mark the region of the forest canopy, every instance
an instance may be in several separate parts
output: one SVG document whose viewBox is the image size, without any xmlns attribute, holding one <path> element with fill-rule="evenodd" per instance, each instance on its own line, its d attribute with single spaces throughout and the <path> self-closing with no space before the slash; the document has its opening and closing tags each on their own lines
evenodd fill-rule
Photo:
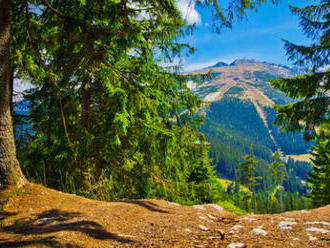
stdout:
<svg viewBox="0 0 330 248">
<path fill-rule="evenodd" d="M 163 61 L 170 62 L 176 57 L 195 51 L 189 45 L 180 43 L 180 39 L 193 31 L 194 26 L 188 26 L 173 0 L 163 1 L 143 1 L 109 0 L 99 1 L 77 0 L 68 1 L 50 0 L 6 0 L 1 15 L 6 19 L 11 12 L 10 22 L 6 22 L 3 26 L 11 29 L 10 46 L 10 67 L 6 68 L 7 75 L 13 74 L 1 82 L 9 89 L 14 77 L 31 82 L 34 87 L 24 94 L 28 103 L 29 114 L 16 119 L 32 125 L 32 132 L 25 132 L 24 139 L 18 142 L 18 154 L 21 165 L 28 179 L 58 189 L 100 199 L 160 197 L 167 199 L 190 202 L 208 202 L 216 200 L 219 185 L 215 180 L 214 171 L 208 158 L 208 145 L 204 142 L 205 138 L 198 130 L 203 118 L 200 114 L 201 100 L 190 91 L 186 83 L 192 79 L 199 81 L 205 76 L 181 75 L 177 70 L 161 66 Z M 213 17 L 213 29 L 218 33 L 222 27 L 231 27 L 232 19 L 243 17 L 245 9 L 253 9 L 265 1 L 229 1 L 224 9 L 221 1 L 197 1 L 198 6 L 209 8 Z M 12 160 L 0 160 L 2 174 L 1 185 L 13 183 L 24 176 L 13 177 L 14 170 L 19 171 L 16 161 L 14 167 Z M 6 104 L 1 116 L 8 112 L 10 98 L 1 98 Z M 10 124 L 6 122 L 8 139 L 13 139 Z M 1 155 L 11 154 L 15 158 L 15 150 L 11 147 Z M 1 50 L 9 53 L 8 46 L 2 45 Z M 1 38 L 7 38 L 5 31 L 1 31 Z"/>
</svg>

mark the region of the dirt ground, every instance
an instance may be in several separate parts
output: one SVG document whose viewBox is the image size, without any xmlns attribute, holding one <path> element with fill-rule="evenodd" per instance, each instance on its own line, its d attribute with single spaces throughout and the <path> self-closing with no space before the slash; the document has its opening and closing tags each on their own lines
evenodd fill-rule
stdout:
<svg viewBox="0 0 330 248">
<path fill-rule="evenodd" d="M 229 247 L 235 243 L 242 243 L 241 247 L 273 247 L 283 248 L 292 247 L 296 248 L 305 247 L 325 248 L 330 246 L 330 205 L 319 209 L 296 211 L 273 215 L 239 215 L 228 212 L 220 207 L 215 205 L 182 206 L 162 200 L 132 200 L 113 202 L 105 202 L 95 201 L 49 189 L 39 185 L 29 184 L 22 189 L 11 193 L 9 198 L 4 204 L 0 216 L 0 247 L 62 247 L 71 248 L 86 247 L 90 248 L 135 247 Z M 2 192 L 2 200 L 8 192 Z"/>
</svg>

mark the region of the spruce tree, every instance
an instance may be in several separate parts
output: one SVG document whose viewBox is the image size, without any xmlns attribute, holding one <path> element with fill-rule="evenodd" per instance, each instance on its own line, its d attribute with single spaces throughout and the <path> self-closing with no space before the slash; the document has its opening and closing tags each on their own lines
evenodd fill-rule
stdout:
<svg viewBox="0 0 330 248">
<path fill-rule="evenodd" d="M 311 191 L 311 196 L 314 206 L 318 207 L 319 206 L 330 204 L 330 177 L 329 179 L 330 171 L 330 123 L 326 123 L 321 126 L 318 136 L 317 142 L 314 150 L 312 153 L 313 156 L 312 173 L 309 178 L 309 183 Z"/>
<path fill-rule="evenodd" d="M 239 182 L 244 185 L 248 187 L 248 188 L 252 193 L 253 206 L 254 212 L 256 209 L 256 186 L 261 184 L 257 181 L 263 178 L 259 177 L 261 176 L 256 176 L 256 165 L 258 164 L 258 160 L 257 162 L 252 155 L 247 155 L 242 157 L 243 161 L 243 162 L 239 164 L 238 173 L 239 171 L 238 180 Z"/>
<path fill-rule="evenodd" d="M 290 7 L 293 14 L 297 15 L 300 20 L 300 24 L 305 34 L 315 42 L 309 46 L 297 45 L 285 40 L 285 47 L 290 60 L 294 61 L 296 65 L 305 66 L 309 73 L 290 78 L 275 80 L 271 80 L 271 84 L 276 88 L 282 91 L 292 98 L 296 100 L 294 103 L 282 106 L 275 106 L 278 113 L 275 123 L 280 125 L 289 131 L 295 131 L 300 130 L 304 131 L 304 135 L 307 140 L 315 137 L 318 139 L 316 148 L 313 153 L 314 157 L 314 162 L 312 175 L 310 181 L 312 185 L 312 198 L 316 206 L 327 203 L 324 186 L 330 175 L 328 167 L 330 162 L 329 157 L 329 150 L 325 149 L 329 138 L 326 134 L 329 132 L 330 114 L 329 116 L 330 78 L 329 60 L 330 56 L 330 12 L 329 14 L 330 4 L 328 0 L 321 0 L 316 4 L 307 6 L 302 8 Z M 324 130 L 317 134 L 320 127 Z"/>
<path fill-rule="evenodd" d="M 280 150 L 276 151 L 273 158 L 275 158 L 274 159 L 273 163 L 269 164 L 270 174 L 271 177 L 273 181 L 275 188 L 276 186 L 276 191 L 279 190 L 280 192 L 280 197 L 279 201 L 280 209 L 281 213 L 283 210 L 283 193 L 284 189 L 283 186 L 283 182 L 287 176 L 286 171 L 285 163 L 283 162 L 281 157 L 283 156 L 281 152 Z"/>
<path fill-rule="evenodd" d="M 203 101 L 193 94 L 187 85 L 190 80 L 202 81 L 204 76 L 182 75 L 176 68 L 161 66 L 162 62 L 170 62 L 184 54 L 193 52 L 193 48 L 180 42 L 184 36 L 194 29 L 186 23 L 174 0 L 164 1 L 155 0 L 143 1 L 110 0 L 100 1 L 72 0 L 12 0 L 5 3 L 12 6 L 11 26 L 12 32 L 11 46 L 12 64 L 6 67 L 6 73 L 13 68 L 20 79 L 27 79 L 35 86 L 28 93 L 27 100 L 31 103 L 30 122 L 34 131 L 28 134 L 29 138 L 20 153 L 22 164 L 29 178 L 55 188 L 103 199 L 124 198 L 161 197 L 172 200 L 187 198 L 198 201 L 213 201 L 212 192 L 216 190 L 214 171 L 207 156 L 209 147 L 204 145 L 205 137 L 197 130 L 202 121 L 199 111 Z M 228 7 L 224 12 L 219 0 L 198 1 L 199 6 L 212 8 L 216 32 L 223 26 L 230 27 L 234 16 L 243 17 L 245 9 L 253 9 L 266 0 L 250 1 L 228 1 Z M 1 157 L 9 155 L 7 151 L 0 152 Z M 8 104 L 9 99 L 0 99 Z"/>
<path fill-rule="evenodd" d="M 329 84 L 330 70 L 326 67 L 329 65 L 330 51 L 330 33 L 329 29 L 330 21 L 330 15 L 329 11 L 330 5 L 329 1 L 325 0 L 321 0 L 318 5 L 312 5 L 302 8 L 290 7 L 291 11 L 300 18 L 300 24 L 305 34 L 315 42 L 311 46 L 297 45 L 285 40 L 285 48 L 290 60 L 294 61 L 295 65 L 304 66 L 308 69 L 309 73 L 289 78 L 284 78 L 275 80 L 271 80 L 271 85 L 280 90 L 297 101 L 291 104 L 281 106 L 277 105 L 276 109 L 278 112 L 275 123 L 280 125 L 290 131 L 304 130 L 306 140 L 315 137 L 317 127 L 322 123 L 329 121 L 329 96 L 330 82 Z"/>
</svg>

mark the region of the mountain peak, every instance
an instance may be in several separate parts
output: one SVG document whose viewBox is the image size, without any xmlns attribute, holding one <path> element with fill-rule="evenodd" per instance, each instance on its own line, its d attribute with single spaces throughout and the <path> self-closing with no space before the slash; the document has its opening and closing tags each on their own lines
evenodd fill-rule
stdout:
<svg viewBox="0 0 330 248">
<path fill-rule="evenodd" d="M 258 63 L 256 60 L 252 59 L 236 59 L 235 61 L 230 64 L 230 66 L 240 65 L 247 64 L 253 64 Z"/>
<path fill-rule="evenodd" d="M 214 65 L 211 67 L 217 67 L 228 66 L 228 64 L 224 62 L 220 61 L 218 62 Z"/>
</svg>

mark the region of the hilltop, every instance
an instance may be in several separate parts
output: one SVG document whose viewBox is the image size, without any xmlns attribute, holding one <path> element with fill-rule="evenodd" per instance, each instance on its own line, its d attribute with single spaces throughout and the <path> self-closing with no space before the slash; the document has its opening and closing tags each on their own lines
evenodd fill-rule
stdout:
<svg viewBox="0 0 330 248">
<path fill-rule="evenodd" d="M 151 199 L 147 200 L 126 200 L 115 202 L 104 202 L 92 200 L 49 189 L 39 185 L 29 184 L 20 190 L 16 190 L 6 202 L 3 207 L 0 218 L 2 223 L 0 235 L 0 247 L 104 247 L 200 247 L 236 247 L 228 245 L 235 243 L 242 243 L 247 246 L 235 246 L 239 247 L 313 247 L 317 248 L 330 246 L 330 206 L 312 210 L 305 210 L 272 215 L 239 215 L 228 212 L 219 206 L 210 204 L 206 205 L 184 206 L 162 200 Z M 3 197 L 7 192 L 1 192 Z"/>
<path fill-rule="evenodd" d="M 291 102 L 291 100 L 282 93 L 270 87 L 266 80 L 267 78 L 288 77 L 295 76 L 299 70 L 295 69 L 292 69 L 288 67 L 265 62 L 259 62 L 254 60 L 238 59 L 229 64 L 229 65 L 223 62 L 219 62 L 212 66 L 198 71 L 198 73 L 204 73 L 212 71 L 214 77 L 211 81 L 206 82 L 200 87 L 196 88 L 195 91 L 203 97 L 207 102 L 214 102 L 218 101 L 226 95 L 224 94 L 234 87 L 240 88 L 240 94 L 235 94 L 235 92 L 229 92 L 230 95 L 239 95 L 240 98 L 244 99 L 248 99 L 261 106 L 273 106 L 275 102 L 278 104 Z"/>
</svg>

